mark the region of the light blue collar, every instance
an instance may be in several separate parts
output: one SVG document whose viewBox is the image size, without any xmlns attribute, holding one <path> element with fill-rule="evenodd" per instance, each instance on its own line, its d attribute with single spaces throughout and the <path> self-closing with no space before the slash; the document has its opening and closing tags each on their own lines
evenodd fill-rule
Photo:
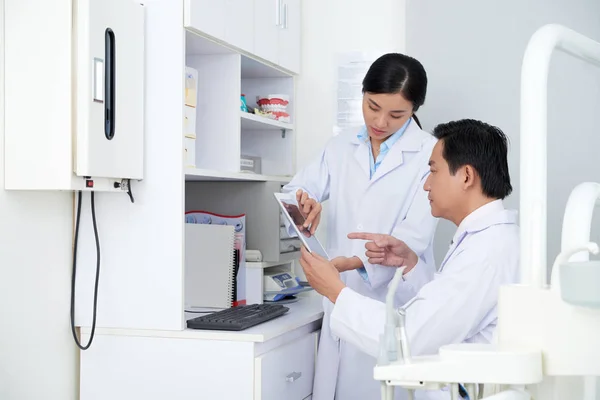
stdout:
<svg viewBox="0 0 600 400">
<path fill-rule="evenodd" d="M 385 140 L 381 145 L 380 151 L 383 153 L 387 152 L 399 139 L 404 133 L 411 122 L 413 118 L 409 118 L 401 128 L 392 135 Z M 367 130 L 366 125 L 363 125 L 357 136 L 358 140 L 369 144 L 369 138 Z"/>
</svg>

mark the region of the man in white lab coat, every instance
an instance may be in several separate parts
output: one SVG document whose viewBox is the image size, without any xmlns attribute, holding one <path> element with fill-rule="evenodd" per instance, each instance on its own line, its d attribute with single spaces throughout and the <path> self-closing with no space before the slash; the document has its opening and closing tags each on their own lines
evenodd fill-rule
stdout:
<svg viewBox="0 0 600 400">
<path fill-rule="evenodd" d="M 432 281 L 422 287 L 416 296 L 423 299 L 414 303 L 407 311 L 406 326 L 412 356 L 436 354 L 442 345 L 465 342 L 490 343 L 497 323 L 497 299 L 499 286 L 516 282 L 518 278 L 519 246 L 519 234 L 516 212 L 504 209 L 502 200 L 512 192 L 507 161 L 507 139 L 500 129 L 476 120 L 461 120 L 437 126 L 433 133 L 438 139 L 429 162 L 431 172 L 423 187 L 427 191 L 433 216 L 446 219 L 458 226 L 447 253 Z M 300 262 L 311 286 L 334 304 L 330 322 L 332 333 L 374 357 L 378 356 L 378 342 L 385 323 L 385 304 L 357 293 L 344 285 L 335 267 L 327 261 L 303 249 Z M 366 254 L 370 263 L 392 267 L 405 266 L 404 277 L 421 268 L 423 261 L 403 242 L 389 235 L 359 232 L 348 234 L 351 239 L 366 240 Z M 440 393 L 420 393 L 419 397 L 439 398 Z M 407 394 L 402 390 L 396 390 L 396 399 L 402 399 Z M 364 399 L 358 389 L 355 397 L 336 400 Z"/>
</svg>

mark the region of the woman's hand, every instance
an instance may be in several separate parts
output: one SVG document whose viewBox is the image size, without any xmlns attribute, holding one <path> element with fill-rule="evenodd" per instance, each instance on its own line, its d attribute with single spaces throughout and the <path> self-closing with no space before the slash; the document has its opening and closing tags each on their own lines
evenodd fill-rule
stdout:
<svg viewBox="0 0 600 400">
<path fill-rule="evenodd" d="M 299 189 L 296 193 L 296 197 L 298 204 L 298 206 L 305 220 L 303 228 L 308 229 L 311 235 L 315 233 L 318 226 L 320 222 L 321 216 L 322 207 L 320 203 L 313 199 L 309 197 L 307 193 Z"/>
<path fill-rule="evenodd" d="M 331 261 L 338 271 L 341 272 L 358 269 L 364 266 L 362 262 L 357 256 L 351 257 L 345 257 L 341 256 L 333 259 Z"/>
</svg>

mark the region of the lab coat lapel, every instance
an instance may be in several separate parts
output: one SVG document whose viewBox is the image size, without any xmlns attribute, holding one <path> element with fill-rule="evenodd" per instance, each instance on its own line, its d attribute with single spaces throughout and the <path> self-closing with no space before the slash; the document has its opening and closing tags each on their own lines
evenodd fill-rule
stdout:
<svg viewBox="0 0 600 400">
<path fill-rule="evenodd" d="M 466 236 L 471 234 L 475 234 L 485 230 L 492 226 L 506 224 L 517 224 L 517 216 L 516 211 L 503 209 L 503 210 L 486 215 L 473 221 L 468 226 L 464 227 L 464 231 L 454 238 L 452 243 L 442 263 L 438 272 L 442 272 L 443 269 L 452 256 L 460 246 Z"/>
<path fill-rule="evenodd" d="M 467 231 L 464 231 L 464 232 L 454 239 L 453 240 L 450 245 L 449 249 L 441 264 L 438 272 L 442 271 L 446 264 L 467 234 Z"/>
<path fill-rule="evenodd" d="M 356 144 L 356 148 L 354 152 L 354 157 L 360 167 L 366 175 L 367 180 L 371 179 L 370 178 L 370 158 L 369 149 L 366 144 L 361 142 L 357 137 L 353 141 L 354 144 Z"/>
<path fill-rule="evenodd" d="M 390 172 L 401 166 L 404 162 L 404 152 L 418 152 L 422 146 L 422 139 L 420 134 L 421 130 L 413 120 L 408 126 L 404 133 L 390 149 L 375 173 L 371 183 L 375 182 Z"/>
</svg>

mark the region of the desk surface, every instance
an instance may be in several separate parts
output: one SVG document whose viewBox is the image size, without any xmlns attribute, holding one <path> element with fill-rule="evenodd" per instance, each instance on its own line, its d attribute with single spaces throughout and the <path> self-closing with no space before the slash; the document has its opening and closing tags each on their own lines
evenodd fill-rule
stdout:
<svg viewBox="0 0 600 400">
<path fill-rule="evenodd" d="M 186 329 L 179 331 L 102 328 L 96 328 L 96 335 L 103 335 L 132 336 L 175 338 L 232 341 L 257 342 L 264 342 L 321 319 L 323 315 L 322 297 L 313 291 L 297 296 L 301 299 L 297 303 L 285 304 L 290 310 L 282 316 L 275 319 L 241 331 L 219 331 Z M 81 327 L 82 334 L 89 334 L 91 330 L 89 327 Z M 195 314 L 186 314 L 187 318 L 193 317 Z"/>
</svg>

